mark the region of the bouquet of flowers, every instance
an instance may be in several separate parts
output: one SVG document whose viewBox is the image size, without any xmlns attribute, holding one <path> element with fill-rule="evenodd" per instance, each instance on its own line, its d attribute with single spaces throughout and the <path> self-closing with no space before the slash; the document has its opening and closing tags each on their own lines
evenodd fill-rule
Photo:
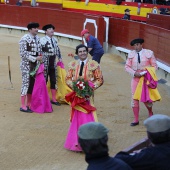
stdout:
<svg viewBox="0 0 170 170">
<path fill-rule="evenodd" d="M 73 82 L 73 91 L 76 92 L 76 95 L 83 98 L 88 98 L 92 96 L 93 94 L 93 89 L 89 82 L 84 80 L 85 79 L 79 78 L 77 81 Z"/>
</svg>

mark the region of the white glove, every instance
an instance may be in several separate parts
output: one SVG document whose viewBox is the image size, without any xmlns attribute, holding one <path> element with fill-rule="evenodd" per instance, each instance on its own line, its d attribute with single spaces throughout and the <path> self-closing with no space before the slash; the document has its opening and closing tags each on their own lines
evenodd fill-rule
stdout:
<svg viewBox="0 0 170 170">
<path fill-rule="evenodd" d="M 140 72 L 141 77 L 142 76 L 146 74 L 148 72 L 146 71 L 142 71 L 144 72 Z"/>
</svg>

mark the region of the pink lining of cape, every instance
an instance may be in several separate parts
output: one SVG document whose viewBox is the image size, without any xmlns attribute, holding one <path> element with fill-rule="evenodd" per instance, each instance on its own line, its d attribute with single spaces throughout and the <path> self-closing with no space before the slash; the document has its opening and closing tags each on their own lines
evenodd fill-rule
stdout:
<svg viewBox="0 0 170 170">
<path fill-rule="evenodd" d="M 32 95 L 31 106 L 31 110 L 37 113 L 40 113 L 41 114 L 46 112 L 49 113 L 53 111 L 52 107 L 48 93 L 46 85 L 46 82 L 44 76 L 44 64 L 40 64 L 40 65 L 37 71 L 35 79 L 35 82 Z"/>
</svg>

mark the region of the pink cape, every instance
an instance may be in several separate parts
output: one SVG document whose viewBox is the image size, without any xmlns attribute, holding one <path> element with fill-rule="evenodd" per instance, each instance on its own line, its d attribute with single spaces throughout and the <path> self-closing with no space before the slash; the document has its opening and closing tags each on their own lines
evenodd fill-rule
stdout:
<svg viewBox="0 0 170 170">
<path fill-rule="evenodd" d="M 144 82 L 142 88 L 142 92 L 140 101 L 143 102 L 153 102 L 150 97 L 149 92 L 149 88 L 153 89 L 157 88 L 157 84 L 158 82 L 154 80 L 148 71 L 147 72 L 144 76 Z M 147 81 L 149 81 L 149 84 L 147 84 Z"/>
<path fill-rule="evenodd" d="M 64 63 L 60 61 L 58 63 L 57 61 L 57 66 L 62 67 L 60 68 L 64 69 Z"/>
<path fill-rule="evenodd" d="M 80 126 L 89 122 L 95 122 L 95 120 L 92 112 L 91 112 L 87 114 L 77 110 L 74 110 L 74 115 L 68 131 L 68 132 L 64 146 L 64 148 L 65 148 L 72 151 L 82 151 L 81 147 L 78 142 L 78 130 Z"/>
<path fill-rule="evenodd" d="M 40 64 L 40 65 L 36 73 L 35 81 L 32 95 L 31 106 L 31 110 L 38 113 L 42 113 L 40 114 L 47 112 L 51 112 L 53 111 L 52 107 L 48 93 L 46 85 L 46 82 L 44 76 L 44 64 Z"/>
</svg>

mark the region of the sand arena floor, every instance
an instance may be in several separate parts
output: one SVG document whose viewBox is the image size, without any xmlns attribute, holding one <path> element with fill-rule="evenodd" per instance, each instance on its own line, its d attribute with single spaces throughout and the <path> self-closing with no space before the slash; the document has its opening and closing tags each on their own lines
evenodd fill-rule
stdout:
<svg viewBox="0 0 170 170">
<path fill-rule="evenodd" d="M 18 47 L 19 36 L 0 34 L 0 166 L 0 170 L 81 170 L 86 169 L 87 165 L 84 160 L 84 154 L 72 152 L 64 149 L 63 146 L 69 125 L 69 111 L 70 109 L 68 105 L 63 105 L 59 107 L 55 106 L 53 108 L 55 112 L 41 115 L 34 113 L 24 113 L 19 111 L 20 103 L 20 95 L 21 79 L 19 67 L 20 60 Z M 105 54 L 102 59 L 101 66 L 105 82 L 103 86 L 98 89 L 95 93 L 95 105 L 97 108 L 98 119 L 110 129 L 109 136 L 109 141 L 110 155 L 114 155 L 119 151 L 128 147 L 146 136 L 145 129 L 142 122 L 147 118 L 147 111 L 143 104 L 141 104 L 140 121 L 140 125 L 135 127 L 130 127 L 129 124 L 133 119 L 133 115 L 130 106 L 130 77 L 124 70 L 123 60 L 118 56 L 111 54 Z M 162 84 L 159 84 L 158 88 L 162 97 L 162 101 L 154 104 L 154 113 L 161 113 L 170 115 L 169 109 L 170 107 L 170 88 Z M 69 53 L 74 52 L 74 49 L 67 47 L 60 46 L 64 62 L 67 70 L 67 63 L 72 60 L 66 55 Z M 11 60 L 12 81 L 14 89 L 11 89 L 8 73 L 8 56 L 10 56 Z"/>
</svg>

